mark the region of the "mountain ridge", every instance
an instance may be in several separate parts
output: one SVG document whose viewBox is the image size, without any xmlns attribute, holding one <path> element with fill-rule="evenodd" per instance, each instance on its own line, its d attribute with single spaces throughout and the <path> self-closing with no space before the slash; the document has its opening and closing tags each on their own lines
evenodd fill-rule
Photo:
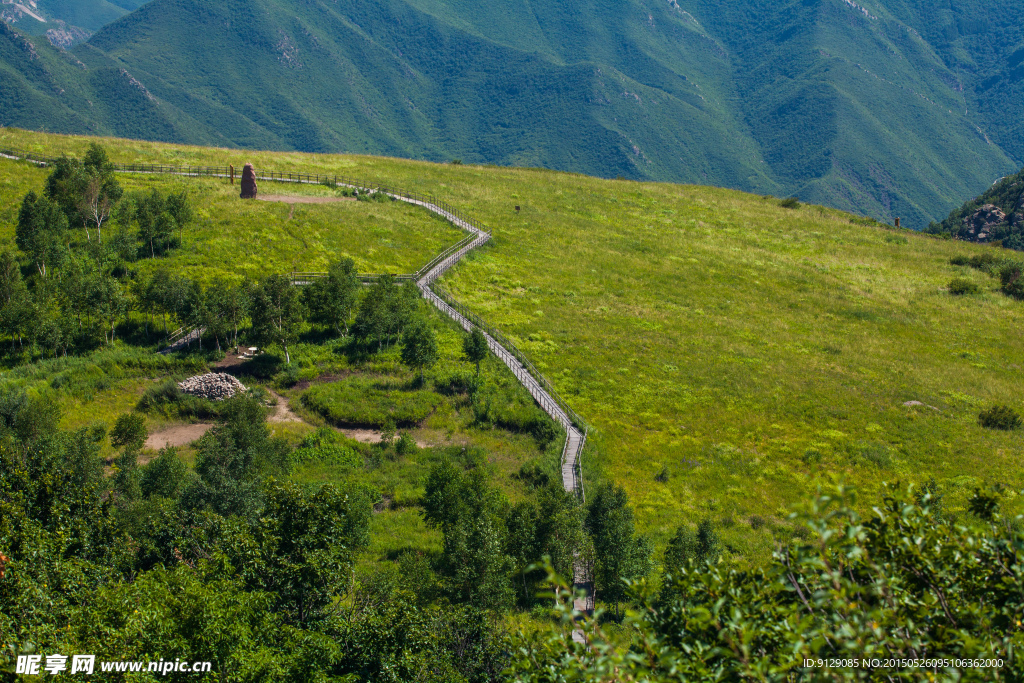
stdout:
<svg viewBox="0 0 1024 683">
<path fill-rule="evenodd" d="M 192 0 L 154 0 L 103 28 L 70 53 L 93 70 L 125 70 L 161 103 L 124 122 L 94 104 L 112 99 L 92 85 L 92 113 L 74 108 L 97 132 L 191 143 L 321 152 L 338 151 L 505 165 L 540 166 L 601 176 L 712 184 L 766 194 L 788 195 L 922 228 L 1019 166 L 1024 147 L 1015 143 L 1014 122 L 992 126 L 993 116 L 974 106 L 965 64 L 974 58 L 974 80 L 1013 95 L 1015 40 L 1024 64 L 1024 34 L 1014 23 L 1024 12 L 1005 0 L 950 0 L 953 13 L 980 6 L 1003 19 L 998 28 L 1008 46 L 993 46 L 979 33 L 944 32 L 947 11 L 913 0 L 856 3 L 851 0 L 810 0 L 779 5 L 758 1 L 736 8 L 698 0 L 631 0 L 614 6 L 601 0 L 537 5 L 521 0 L 473 3 L 462 0 L 261 0 L 202 3 Z M 34 128 L 43 115 L 4 122 Z"/>
</svg>

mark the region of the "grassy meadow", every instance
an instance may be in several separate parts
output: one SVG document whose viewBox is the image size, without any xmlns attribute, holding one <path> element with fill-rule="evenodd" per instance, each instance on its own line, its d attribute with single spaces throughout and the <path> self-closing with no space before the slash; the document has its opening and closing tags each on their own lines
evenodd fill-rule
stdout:
<svg viewBox="0 0 1024 683">
<path fill-rule="evenodd" d="M 185 269 L 195 278 L 205 282 L 215 277 L 241 278 L 293 271 L 326 271 L 329 261 L 345 255 L 353 259 L 359 272 L 412 273 L 446 247 L 464 237 L 464 233 L 426 211 L 400 202 L 372 202 L 343 197 L 341 190 L 318 186 L 262 182 L 261 195 L 284 195 L 341 200 L 328 203 L 287 203 L 279 201 L 243 201 L 238 198 L 239 187 L 221 179 L 123 174 L 118 178 L 126 192 L 175 192 L 186 189 L 196 208 L 194 221 L 183 234 L 183 246 L 165 258 L 139 260 L 134 267 L 147 276 L 153 268 Z M 11 244 L 21 198 L 30 190 L 42 191 L 47 171 L 19 162 L 0 159 L 0 239 Z M 114 224 L 108 224 L 104 234 L 109 235 Z"/>
<path fill-rule="evenodd" d="M 1021 433 L 988 431 L 977 425 L 978 410 L 998 402 L 1022 409 L 1022 305 L 998 293 L 997 282 L 976 271 L 949 265 L 950 257 L 992 248 L 895 231 L 858 217 L 814 206 L 783 208 L 777 199 L 706 187 L 612 181 L 542 170 L 429 164 L 398 159 L 203 149 L 142 142 L 106 140 L 115 161 L 236 164 L 252 161 L 258 168 L 332 172 L 434 194 L 462 208 L 494 231 L 494 240 L 444 277 L 442 284 L 484 318 L 516 340 L 593 428 L 584 462 L 588 486 L 603 477 L 624 485 L 637 510 L 640 526 L 661 544 L 678 524 L 711 518 L 736 553 L 753 560 L 766 558 L 776 539 L 792 534 L 785 512 L 820 488 L 842 483 L 858 486 L 864 506 L 871 504 L 883 481 L 923 483 L 934 476 L 952 513 L 958 513 L 975 486 L 1004 483 L 1003 505 L 1014 513 L 1022 508 L 1013 491 L 1021 489 Z M 2 129 L 0 142 L 48 153 L 81 153 L 91 140 Z M 958 274 L 979 284 L 980 294 L 954 298 L 944 287 Z M 9 185 L 4 184 L 0 230 L 10 231 Z M 655 480 L 667 468 L 668 481 Z"/>
</svg>

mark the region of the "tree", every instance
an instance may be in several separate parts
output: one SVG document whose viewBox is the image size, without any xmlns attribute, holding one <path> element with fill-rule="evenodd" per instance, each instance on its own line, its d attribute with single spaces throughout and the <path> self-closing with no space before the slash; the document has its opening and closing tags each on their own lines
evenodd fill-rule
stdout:
<svg viewBox="0 0 1024 683">
<path fill-rule="evenodd" d="M 402 361 L 412 368 L 419 369 L 420 373 L 420 381 L 423 382 L 424 368 L 433 366 L 438 357 L 438 350 L 436 338 L 433 330 L 425 321 L 420 320 L 405 331 L 401 353 Z"/>
<path fill-rule="evenodd" d="M 489 351 L 487 339 L 483 333 L 479 328 L 474 327 L 472 331 L 463 338 L 463 349 L 466 356 L 469 361 L 475 363 L 477 376 L 480 372 L 480 364 L 487 356 Z"/>
<path fill-rule="evenodd" d="M 113 489 L 123 499 L 127 501 L 133 501 L 141 498 L 140 473 L 138 466 L 138 449 L 126 448 L 115 460 L 114 465 L 115 473 L 113 479 Z"/>
<path fill-rule="evenodd" d="M 102 227 L 110 215 L 114 207 L 123 194 L 123 190 L 112 174 L 106 174 L 96 171 L 86 171 L 78 202 L 78 213 L 95 226 L 97 230 L 98 242 L 102 244 Z"/>
<path fill-rule="evenodd" d="M 121 449 L 138 451 L 144 446 L 148 435 L 144 416 L 136 412 L 121 414 L 117 419 L 115 425 L 110 434 L 110 441 L 113 446 Z"/>
<path fill-rule="evenodd" d="M 78 160 L 63 155 L 54 163 L 53 170 L 47 178 L 44 194 L 47 198 L 58 205 L 68 221 L 69 225 L 82 226 L 87 234 L 87 241 L 91 241 L 89 230 L 89 216 L 81 211 L 81 199 L 84 195 L 88 181 L 88 175 Z"/>
<path fill-rule="evenodd" d="M 52 293 L 44 287 L 39 287 L 33 300 L 28 305 L 26 318 L 30 336 L 34 344 L 52 351 L 55 358 L 63 352 L 65 356 L 73 338 L 72 321 L 62 313 Z"/>
<path fill-rule="evenodd" d="M 216 279 L 203 294 L 203 304 L 201 308 L 201 325 L 205 328 L 206 332 L 214 334 L 217 350 L 220 351 L 219 338 L 223 335 L 227 344 L 229 331 L 233 325 L 237 337 L 237 324 L 239 317 L 239 305 L 238 296 L 239 288 L 222 279 Z"/>
<path fill-rule="evenodd" d="M 106 329 L 110 331 L 109 343 L 113 345 L 117 322 L 128 314 L 131 302 L 120 282 L 112 276 L 105 273 L 98 273 L 90 293 L 90 304 L 100 319 L 105 321 L 104 338 L 106 342 Z"/>
<path fill-rule="evenodd" d="M 183 241 L 183 237 L 182 232 L 184 227 L 193 221 L 194 215 L 194 211 L 186 190 L 181 190 L 180 192 L 168 194 L 166 201 L 166 211 L 177 227 L 179 231 L 179 246 Z"/>
<path fill-rule="evenodd" d="M 233 332 L 233 344 L 236 348 L 238 344 L 238 328 L 248 313 L 249 307 L 249 295 L 248 288 L 243 285 L 235 285 L 222 281 L 215 281 L 214 285 L 215 291 L 215 306 L 217 313 L 226 324 L 230 325 Z"/>
<path fill-rule="evenodd" d="M 19 213 L 16 231 L 16 245 L 33 260 L 41 276 L 45 277 L 47 273 L 47 263 L 61 258 L 62 236 L 67 227 L 67 220 L 58 206 L 45 197 L 39 197 L 33 192 L 29 192 L 23 200 Z"/>
<path fill-rule="evenodd" d="M 330 264 L 327 277 L 318 279 L 304 289 L 304 299 L 312 322 L 334 329 L 340 335 L 343 325 L 347 334 L 348 322 L 355 304 L 358 292 L 361 286 L 356 276 L 355 264 L 352 259 L 346 258 Z"/>
<path fill-rule="evenodd" d="M 626 597 L 626 585 L 623 580 L 635 580 L 646 576 L 650 570 L 650 548 L 646 539 L 634 537 L 634 526 L 633 511 L 628 505 L 626 493 L 622 487 L 607 483 L 599 487 L 588 503 L 586 527 L 593 540 L 596 563 L 594 575 L 595 581 L 595 595 L 600 590 L 607 602 L 614 602 L 618 611 L 618 603 Z"/>
<path fill-rule="evenodd" d="M 5 250 L 0 256 L 0 331 L 11 336 L 12 348 L 16 339 L 20 339 L 24 335 L 31 316 L 32 300 L 21 274 L 20 266 L 12 253 Z"/>
<path fill-rule="evenodd" d="M 549 639 L 525 644 L 509 678 L 518 683 L 630 680 L 657 683 L 714 680 L 875 680 L 881 678 L 920 680 L 929 672 L 917 667 L 861 668 L 840 665 L 825 672 L 803 666 L 806 659 L 841 659 L 856 651 L 858 664 L 867 659 L 915 659 L 952 651 L 957 655 L 937 678 L 945 680 L 989 680 L 996 677 L 970 668 L 970 660 L 1003 659 L 999 679 L 1020 680 L 1024 664 L 1016 652 L 1020 636 L 1017 616 L 1024 608 L 1024 581 L 1017 570 L 1024 558 L 1024 533 L 996 515 L 991 522 L 955 520 L 936 516 L 930 505 L 918 506 L 912 493 L 888 484 L 878 504 L 858 505 L 852 491 L 842 488 L 813 500 L 809 511 L 793 517 L 808 533 L 777 549 L 768 565 L 753 567 L 710 566 L 697 571 L 684 570 L 664 579 L 665 589 L 655 603 L 642 595 L 644 606 L 613 639 L 603 632 L 598 619 L 581 624 L 586 644 L 573 645 L 570 629 Z M 571 604 L 557 603 L 566 621 L 572 617 Z M 869 517 L 861 517 L 860 509 L 871 509 Z"/>
<path fill-rule="evenodd" d="M 562 576 L 573 579 L 577 573 L 577 567 L 591 569 L 595 560 L 595 546 L 594 541 L 586 529 L 588 511 L 574 493 L 566 491 L 556 482 L 552 482 L 540 491 L 538 524 L 537 529 L 538 557 L 546 556 L 550 558 L 554 569 Z"/>
<path fill-rule="evenodd" d="M 149 463 L 142 471 L 140 483 L 141 492 L 145 497 L 158 496 L 169 498 L 176 498 L 185 483 L 188 472 L 187 465 L 179 458 L 175 447 L 168 445 L 159 451 L 158 457 Z"/>
<path fill-rule="evenodd" d="M 513 506 L 506 520 L 507 534 L 505 552 L 513 561 L 515 570 L 521 580 L 522 592 L 519 597 L 521 604 L 525 606 L 529 604 L 535 593 L 527 579 L 527 568 L 533 565 L 542 555 L 540 551 L 537 536 L 538 512 L 536 505 L 529 501 L 522 501 Z"/>
<path fill-rule="evenodd" d="M 287 346 L 297 339 L 299 328 L 303 321 L 303 309 L 297 290 L 286 277 L 278 275 L 272 275 L 252 287 L 250 295 L 251 306 L 250 313 L 253 334 L 261 344 L 276 342 L 281 344 L 286 354 L 286 361 L 290 366 L 290 354 Z"/>
<path fill-rule="evenodd" d="M 419 293 L 415 283 L 409 281 L 401 286 L 397 285 L 393 275 L 384 274 L 368 290 L 360 303 L 353 328 L 356 336 L 365 339 L 376 339 L 380 350 L 385 341 L 390 345 L 392 338 L 400 334 L 411 321 L 418 305 Z"/>
<path fill-rule="evenodd" d="M 162 253 L 166 246 L 165 242 L 168 237 L 172 235 L 177 226 L 174 217 L 169 211 L 167 198 L 154 189 L 147 195 L 133 199 L 136 205 L 135 218 L 138 224 L 139 238 L 144 244 L 148 244 L 152 259 L 156 257 L 157 246 Z"/>
<path fill-rule="evenodd" d="M 440 565 L 454 599 L 478 606 L 507 604 L 514 596 L 509 577 L 515 563 L 507 554 L 498 494 L 487 482 L 480 468 L 475 468 L 465 473 L 448 459 L 444 458 L 435 464 L 428 475 L 423 503 L 423 516 L 428 525 L 441 529 L 443 536 L 443 554 Z"/>
<path fill-rule="evenodd" d="M 265 591 L 273 595 L 276 602 L 275 611 L 280 612 L 288 622 L 300 626 L 321 619 L 338 606 L 335 598 L 345 587 L 357 552 L 368 545 L 372 502 L 367 492 L 360 489 L 340 490 L 328 483 L 312 494 L 293 483 L 269 482 L 265 495 L 266 500 L 259 517 L 248 524 L 247 537 L 233 539 L 230 554 L 235 556 L 243 580 L 250 590 Z"/>
<path fill-rule="evenodd" d="M 182 505 L 187 509 L 200 509 L 209 508 L 223 516 L 238 515 L 249 518 L 254 517 L 263 506 L 263 479 L 286 471 L 289 446 L 282 438 L 271 438 L 262 405 L 247 396 L 237 395 L 225 401 L 222 411 L 225 422 L 214 427 L 197 442 L 195 472 L 199 478 L 191 482 L 182 495 Z"/>
</svg>

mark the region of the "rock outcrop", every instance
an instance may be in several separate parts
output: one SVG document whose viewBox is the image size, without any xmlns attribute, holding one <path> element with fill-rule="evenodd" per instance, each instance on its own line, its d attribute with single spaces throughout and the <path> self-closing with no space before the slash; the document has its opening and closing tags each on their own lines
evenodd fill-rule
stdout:
<svg viewBox="0 0 1024 683">
<path fill-rule="evenodd" d="M 255 199 L 257 196 L 257 188 L 256 177 L 253 165 L 250 163 L 246 163 L 242 172 L 240 197 L 244 199 Z"/>
<path fill-rule="evenodd" d="M 1007 216 L 1001 209 L 992 204 L 984 204 L 973 213 L 963 219 L 963 224 L 966 229 L 967 237 L 972 241 L 985 242 L 994 228 L 1007 223 Z"/>
<path fill-rule="evenodd" d="M 188 378 L 178 384 L 182 392 L 191 395 L 212 400 L 221 400 L 232 397 L 237 393 L 247 390 L 237 378 L 225 373 L 210 373 Z"/>
</svg>

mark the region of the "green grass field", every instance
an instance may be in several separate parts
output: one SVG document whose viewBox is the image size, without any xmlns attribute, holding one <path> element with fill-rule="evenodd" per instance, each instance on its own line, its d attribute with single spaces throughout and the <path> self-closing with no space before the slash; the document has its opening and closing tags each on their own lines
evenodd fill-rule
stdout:
<svg viewBox="0 0 1024 683">
<path fill-rule="evenodd" d="M 196 218 L 183 234 L 183 246 L 168 258 L 139 260 L 135 267 L 144 274 L 155 268 L 187 269 L 191 276 L 202 281 L 218 276 L 255 278 L 268 273 L 296 271 L 325 271 L 330 260 L 351 256 L 360 272 L 414 273 L 436 254 L 463 237 L 463 233 L 446 222 L 421 209 L 399 202 L 364 202 L 347 199 L 323 204 L 290 204 L 279 201 L 251 201 L 238 199 L 238 185 L 215 179 L 123 175 L 119 178 L 126 192 L 158 190 L 162 192 L 187 190 L 196 208 Z M 23 163 L 0 159 L 0 239 L 11 242 L 20 200 L 28 190 L 42 191 L 46 173 Z M 319 186 L 273 183 L 264 183 L 262 194 L 323 198 L 341 198 L 341 191 Z"/>
<path fill-rule="evenodd" d="M 441 165 L 370 157 L 253 153 L 110 140 L 110 157 L 118 161 L 238 164 L 251 159 L 258 167 L 335 172 L 435 194 L 465 209 L 494 231 L 495 239 L 446 276 L 443 284 L 485 319 L 514 338 L 594 428 L 584 461 L 588 484 L 605 477 L 626 486 L 642 527 L 661 543 L 677 524 L 709 517 L 720 525 L 725 540 L 745 558 L 765 558 L 776 538 L 791 534 L 784 512 L 822 487 L 841 482 L 858 486 L 867 505 L 884 481 L 923 482 L 934 475 L 955 513 L 975 486 L 999 482 L 1020 489 L 1021 434 L 987 431 L 976 424 L 979 409 L 998 402 L 1021 409 L 1022 305 L 1001 295 L 987 275 L 949 265 L 950 256 L 987 249 L 868 225 L 849 215 L 812 206 L 785 210 L 775 199 L 704 187 L 610 181 L 540 170 Z M 0 140 L 46 152 L 83 150 L 90 140 L 3 130 Z M 974 280 L 982 289 L 979 295 L 953 298 L 944 287 L 956 274 Z M 1004 502 L 1015 513 L 1020 507 L 1011 491 Z M 665 484 L 654 480 L 664 465 L 671 475 Z M 926 406 L 905 407 L 913 399 Z"/>
</svg>

